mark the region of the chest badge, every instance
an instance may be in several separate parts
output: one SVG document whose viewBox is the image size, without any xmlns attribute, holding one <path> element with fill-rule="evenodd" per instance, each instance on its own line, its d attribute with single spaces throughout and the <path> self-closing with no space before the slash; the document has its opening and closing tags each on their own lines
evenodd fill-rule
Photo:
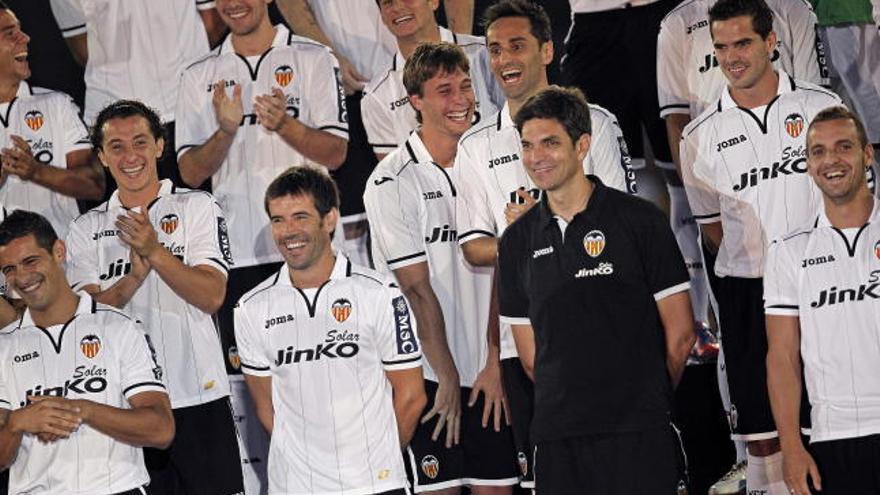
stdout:
<svg viewBox="0 0 880 495">
<path fill-rule="evenodd" d="M 160 222 L 160 226 L 162 231 L 169 235 L 175 232 L 179 224 L 179 219 L 178 215 L 174 214 L 168 214 L 161 218 Z"/>
<path fill-rule="evenodd" d="M 599 256 L 603 252 L 606 245 L 606 239 L 604 233 L 598 230 L 592 230 L 583 238 L 583 244 L 586 252 L 590 257 L 595 258 Z"/>
<path fill-rule="evenodd" d="M 294 76 L 293 71 L 291 67 L 287 65 L 283 65 L 275 69 L 274 73 L 276 82 L 281 86 L 285 87 L 292 82 Z"/>
<path fill-rule="evenodd" d="M 880 259 L 880 240 L 879 240 L 875 243 L 874 248 L 874 253 L 876 258 Z"/>
<path fill-rule="evenodd" d="M 800 135 L 804 128 L 804 118 L 800 114 L 794 113 L 787 116 L 784 122 L 786 131 L 792 138 L 796 138 Z"/>
<path fill-rule="evenodd" d="M 80 346 L 82 352 L 87 358 L 91 359 L 97 356 L 101 349 L 101 341 L 99 337 L 93 334 L 89 334 L 91 335 L 87 335 L 81 339 Z"/>
<path fill-rule="evenodd" d="M 331 312 L 334 317 L 339 323 L 343 323 L 348 319 L 351 314 L 352 310 L 352 305 L 350 301 L 346 299 L 342 298 L 336 300 L 332 305 Z"/>
<path fill-rule="evenodd" d="M 38 131 L 42 127 L 44 123 L 44 116 L 41 112 L 37 110 L 33 110 L 26 113 L 24 119 L 27 126 L 34 131 Z"/>
</svg>

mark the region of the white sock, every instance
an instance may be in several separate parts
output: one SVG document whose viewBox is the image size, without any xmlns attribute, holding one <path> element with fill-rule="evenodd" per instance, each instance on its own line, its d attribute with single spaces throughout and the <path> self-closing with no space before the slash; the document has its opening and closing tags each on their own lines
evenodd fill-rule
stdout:
<svg viewBox="0 0 880 495">
<path fill-rule="evenodd" d="M 699 231 L 691 211 L 684 188 L 667 184 L 669 203 L 670 224 L 689 271 L 691 287 L 690 291 L 692 307 L 695 319 L 704 322 L 708 322 L 708 293 L 707 282 L 698 237 Z"/>
<path fill-rule="evenodd" d="M 747 480 L 747 489 L 746 493 L 749 495 L 789 495 L 789 491 L 783 477 L 783 463 L 781 451 L 768 456 L 763 457 L 748 455 Z"/>
<path fill-rule="evenodd" d="M 746 442 L 741 440 L 734 440 L 736 451 L 736 461 L 737 463 L 748 460 L 748 455 L 747 451 Z"/>
</svg>

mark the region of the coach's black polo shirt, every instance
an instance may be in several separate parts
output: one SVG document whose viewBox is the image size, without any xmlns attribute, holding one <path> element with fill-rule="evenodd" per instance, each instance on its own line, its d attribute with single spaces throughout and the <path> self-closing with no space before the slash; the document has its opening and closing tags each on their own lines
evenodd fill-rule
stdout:
<svg viewBox="0 0 880 495">
<path fill-rule="evenodd" d="M 532 428 L 533 441 L 538 442 L 588 434 L 647 430 L 669 424 L 673 388 L 667 371 L 664 333 L 655 301 L 689 288 L 689 276 L 667 217 L 651 203 L 604 186 L 595 176 L 588 176 L 595 186 L 586 208 L 574 217 L 563 235 L 547 201 L 542 201 L 505 230 L 500 246 L 500 308 L 503 321 L 514 324 L 531 324 L 535 332 L 535 407 Z"/>
</svg>

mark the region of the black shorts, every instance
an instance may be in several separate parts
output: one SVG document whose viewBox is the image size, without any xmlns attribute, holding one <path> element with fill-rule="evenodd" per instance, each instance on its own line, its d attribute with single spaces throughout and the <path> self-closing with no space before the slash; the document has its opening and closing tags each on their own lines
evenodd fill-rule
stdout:
<svg viewBox="0 0 880 495">
<path fill-rule="evenodd" d="M 176 428 L 175 437 L 169 449 L 144 448 L 145 463 L 151 479 L 148 489 L 149 495 L 160 495 L 185 493 L 189 495 L 244 495 L 242 463 L 236 429 L 228 397 L 206 403 L 173 410 Z"/>
<path fill-rule="evenodd" d="M 573 15 L 573 24 L 566 43 L 562 69 L 562 84 L 581 88 L 589 101 L 605 107 L 617 117 L 632 158 L 646 157 L 642 136 L 642 127 L 646 132 L 655 158 L 663 162 L 672 163 L 664 121 L 660 118 L 656 79 L 656 50 L 660 21 L 680 0 L 661 0 L 647 6 Z"/>
<path fill-rule="evenodd" d="M 817 493 L 823 495 L 880 495 L 880 435 L 876 434 L 863 437 L 812 443 L 809 448 L 817 464 L 822 481 L 822 491 Z"/>
<path fill-rule="evenodd" d="M 525 372 L 518 357 L 501 360 L 503 383 L 511 416 L 512 428 L 521 483 L 522 488 L 534 488 L 534 481 L 533 458 L 534 445 L 530 438 L 530 427 L 533 415 L 534 401 L 534 386 L 532 381 Z"/>
<path fill-rule="evenodd" d="M 541 495 L 578 494 L 586 493 L 608 495 L 675 495 L 683 480 L 683 460 L 681 446 L 676 434 L 671 427 L 638 432 L 588 435 L 537 443 L 535 455 L 536 494 Z"/>
<path fill-rule="evenodd" d="M 234 332 L 234 323 L 233 310 L 239 299 L 247 292 L 279 270 L 282 262 L 259 265 L 231 269 L 228 275 L 226 296 L 222 305 L 216 314 L 222 349 L 226 358 L 227 374 L 241 374 L 240 366 Z"/>
<path fill-rule="evenodd" d="M 482 428 L 483 395 L 471 408 L 467 406 L 471 388 L 461 387 L 462 415 L 460 429 L 460 443 L 449 449 L 445 448 L 445 429 L 436 442 L 430 439 L 437 422 L 436 418 L 418 426 L 411 442 L 405 453 L 407 473 L 415 493 L 465 485 L 486 486 L 510 486 L 518 483 L 512 433 L 509 427 L 503 425 L 500 432 L 496 432 L 492 426 Z M 436 382 L 425 380 L 425 386 L 428 402 L 422 414 L 426 414 L 432 407 L 437 389 Z"/>
<path fill-rule="evenodd" d="M 364 214 L 363 196 L 367 180 L 377 164 L 376 156 L 368 142 L 360 110 L 360 103 L 363 93 L 357 92 L 345 98 L 348 117 L 348 141 L 346 158 L 342 165 L 330 173 L 338 185 L 340 196 L 340 213 L 342 218 Z"/>
</svg>

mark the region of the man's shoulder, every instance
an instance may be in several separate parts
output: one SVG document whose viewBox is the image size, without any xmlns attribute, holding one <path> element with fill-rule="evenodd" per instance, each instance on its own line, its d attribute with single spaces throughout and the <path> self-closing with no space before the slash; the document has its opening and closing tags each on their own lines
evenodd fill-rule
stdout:
<svg viewBox="0 0 880 495">
<path fill-rule="evenodd" d="M 389 289 L 398 287 L 396 281 L 390 273 L 381 273 L 367 267 L 351 263 L 348 276 L 346 280 L 357 287 L 358 293 L 365 293 L 377 295 L 385 294 Z"/>
<path fill-rule="evenodd" d="M 240 297 L 236 304 L 237 308 L 245 309 L 249 305 L 258 304 L 265 301 L 269 296 L 273 289 L 280 287 L 279 283 L 283 267 L 283 264 L 280 269 L 262 281 L 253 288 Z"/>
<path fill-rule="evenodd" d="M 79 227 L 84 227 L 104 222 L 109 212 L 109 201 L 106 201 L 80 215 L 73 220 L 73 223 Z"/>
<path fill-rule="evenodd" d="M 501 135 L 506 129 L 500 125 L 500 112 L 497 112 L 484 119 L 466 131 L 459 140 L 459 147 L 465 148 L 475 151 L 486 149 L 486 145 L 485 140 L 495 135 Z"/>
<path fill-rule="evenodd" d="M 375 186 L 379 186 L 385 183 L 394 180 L 401 180 L 401 176 L 405 175 L 405 171 L 411 166 L 416 163 L 409 155 L 404 148 L 405 144 L 396 148 L 379 162 L 372 173 L 366 185 L 368 190 Z M 383 178 L 387 178 L 384 180 L 379 180 Z"/>
<path fill-rule="evenodd" d="M 690 30 L 696 26 L 689 26 L 690 21 L 698 21 L 702 19 L 708 19 L 708 2 L 705 0 L 684 0 L 666 14 L 661 23 L 661 27 L 667 27 L 673 24 L 681 24 Z M 706 29 L 709 28 L 707 23 Z"/>
<path fill-rule="evenodd" d="M 184 75 L 190 75 L 197 76 L 211 68 L 226 56 L 234 56 L 234 53 L 228 53 L 223 51 L 223 43 L 205 54 L 192 60 L 182 71 Z"/>
<path fill-rule="evenodd" d="M 383 90 L 396 82 L 395 77 L 400 78 L 400 76 L 395 76 L 398 70 L 402 71 L 402 67 L 397 69 L 396 65 L 396 55 L 394 55 L 384 63 L 380 71 L 376 72 L 376 74 L 366 85 L 364 91 L 365 97 L 372 94 L 383 91 Z"/>
<path fill-rule="evenodd" d="M 783 95 L 783 98 L 809 102 L 818 105 L 825 105 L 842 104 L 841 98 L 834 92 L 821 86 L 805 81 L 795 79 L 788 76 L 783 77 L 789 77 L 792 87 L 792 91 Z"/>
<path fill-rule="evenodd" d="M 708 132 L 713 127 L 709 124 L 714 120 L 723 118 L 724 112 L 720 111 L 720 100 L 717 100 L 708 106 L 695 118 L 689 122 L 684 128 L 682 132 L 682 139 L 690 139 L 702 133 Z"/>
<path fill-rule="evenodd" d="M 75 106 L 73 98 L 69 95 L 61 91 L 35 86 L 31 86 L 29 92 L 30 94 L 22 101 L 49 106 L 62 106 L 66 107 Z"/>
</svg>

